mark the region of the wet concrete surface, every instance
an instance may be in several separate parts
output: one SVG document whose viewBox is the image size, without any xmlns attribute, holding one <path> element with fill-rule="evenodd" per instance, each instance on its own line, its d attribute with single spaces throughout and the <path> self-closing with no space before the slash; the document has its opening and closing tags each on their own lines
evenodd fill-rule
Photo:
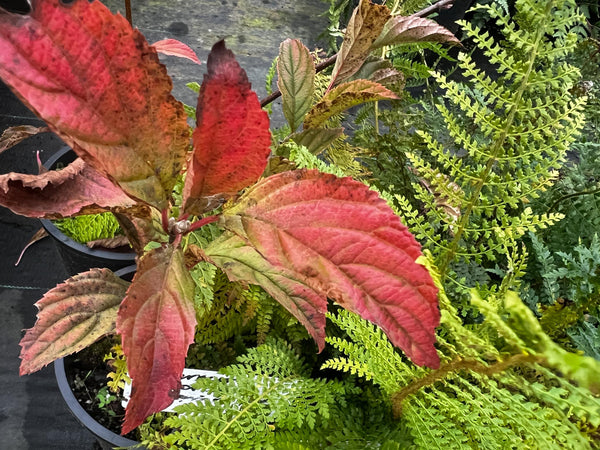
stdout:
<svg viewBox="0 0 600 450">
<path fill-rule="evenodd" d="M 38 220 L 21 217 L 0 206 L 0 450 L 92 450 L 98 448 L 93 436 L 80 425 L 67 409 L 59 393 L 51 366 L 31 375 L 18 377 L 20 342 L 24 329 L 33 325 L 36 311 L 34 303 L 49 289 L 67 277 L 52 241 L 48 238 L 34 244 L 26 253 L 18 267 L 14 266 L 21 251 L 40 227 Z M 322 14 L 327 10 L 327 3 L 321 0 L 264 0 L 260 1 L 242 0 L 133 0 L 133 25 L 138 27 L 151 43 L 166 38 L 176 38 L 192 46 L 202 61 L 201 67 L 181 58 L 161 57 L 174 81 L 174 95 L 183 102 L 195 106 L 195 94 L 184 85 L 192 81 L 201 82 L 208 53 L 215 42 L 224 38 L 228 47 L 232 49 L 261 99 L 266 93 L 264 80 L 272 61 L 276 57 L 280 42 L 288 37 L 301 39 L 310 49 L 319 45 L 318 36 L 325 28 L 326 20 Z M 37 173 L 36 151 L 44 161 L 64 144 L 53 134 L 45 133 L 33 137 L 0 154 L 0 173 L 14 172 Z M 0 133 L 9 127 L 23 124 L 44 125 L 0 82 Z M 105 4 L 115 12 L 124 10 L 124 0 L 106 0 Z M 281 108 L 276 105 L 273 121 L 281 120 Z"/>
</svg>

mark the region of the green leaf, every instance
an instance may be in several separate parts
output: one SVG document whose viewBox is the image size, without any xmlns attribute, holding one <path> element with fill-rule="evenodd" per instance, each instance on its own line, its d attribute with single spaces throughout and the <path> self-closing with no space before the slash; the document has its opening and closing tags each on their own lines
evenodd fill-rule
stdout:
<svg viewBox="0 0 600 450">
<path fill-rule="evenodd" d="M 278 83 L 278 87 L 282 94 L 282 101 L 283 113 L 290 126 L 292 132 L 296 131 L 301 124 L 306 114 L 312 105 L 314 91 L 315 67 L 313 59 L 308 49 L 298 40 L 287 39 L 280 44 L 279 56 L 277 61 Z"/>
<path fill-rule="evenodd" d="M 314 128 L 301 131 L 303 132 L 292 134 L 291 139 L 298 145 L 306 147 L 311 154 L 318 154 L 343 135 L 343 128 Z"/>
</svg>

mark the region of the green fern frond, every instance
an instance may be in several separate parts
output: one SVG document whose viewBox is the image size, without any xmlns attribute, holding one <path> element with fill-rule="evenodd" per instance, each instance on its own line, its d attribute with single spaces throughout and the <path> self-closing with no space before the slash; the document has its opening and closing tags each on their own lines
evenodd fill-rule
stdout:
<svg viewBox="0 0 600 450">
<path fill-rule="evenodd" d="M 113 238 L 118 234 L 122 234 L 120 230 L 120 226 L 113 214 L 109 212 L 103 213 L 77 216 L 54 221 L 54 223 L 58 229 L 77 242 L 84 244 L 96 240 Z"/>
<path fill-rule="evenodd" d="M 584 388 L 570 382 L 536 363 L 543 360 L 564 370 L 566 361 L 558 363 L 552 355 L 556 350 L 548 340 L 540 347 L 541 329 L 531 325 L 532 316 L 519 326 L 502 319 L 505 307 L 510 317 L 522 319 L 525 306 L 489 299 L 475 302 L 490 322 L 488 328 L 479 326 L 470 330 L 456 316 L 451 307 L 442 310 L 442 327 L 438 341 L 443 363 L 438 371 L 426 371 L 414 367 L 395 352 L 383 334 L 363 331 L 373 327 L 355 315 L 342 311 L 331 319 L 352 336 L 351 341 L 328 339 L 348 357 L 332 360 L 326 366 L 348 372 L 357 366 L 389 395 L 396 413 L 407 425 L 418 448 L 488 448 L 492 449 L 513 448 L 590 448 L 591 438 L 577 424 L 587 423 L 593 428 L 600 419 L 600 400 Z M 536 377 L 525 376 L 525 371 L 510 369 L 521 364 L 533 364 L 537 373 L 543 373 L 548 384 L 541 384 Z M 588 375 L 575 375 L 582 380 L 588 380 L 594 370 Z M 486 329 L 492 331 L 492 338 L 486 337 Z M 513 355 L 505 352 L 512 347 Z M 555 388 L 557 382 L 561 386 L 560 390 Z"/>
<path fill-rule="evenodd" d="M 172 433 L 162 437 L 163 442 L 178 448 L 207 449 L 230 449 L 271 448 L 279 431 L 290 432 L 306 427 L 311 430 L 328 422 L 334 409 L 347 390 L 345 386 L 338 382 L 307 378 L 308 369 L 294 351 L 283 342 L 269 339 L 265 344 L 249 351 L 238 359 L 238 363 L 221 370 L 227 377 L 217 379 L 203 378 L 198 380 L 194 387 L 210 393 L 216 398 L 212 401 L 205 400 L 194 404 L 183 405 L 177 408 L 178 415 L 166 419 L 165 424 L 173 428 Z"/>
<path fill-rule="evenodd" d="M 459 214 L 448 215 L 436 202 L 428 190 L 416 187 L 416 196 L 425 205 L 430 223 L 438 223 L 445 239 L 430 240 L 442 272 L 446 277 L 452 261 L 473 259 L 477 262 L 496 259 L 508 241 L 514 242 L 526 232 L 548 227 L 559 219 L 558 215 L 535 215 L 524 204 L 537 197 L 553 182 L 565 157 L 565 152 L 585 122 L 582 112 L 585 99 L 572 97 L 568 92 L 579 76 L 579 71 L 561 59 L 575 48 L 577 37 L 568 31 L 580 20 L 571 1 L 518 0 L 516 22 L 511 21 L 497 6 L 489 5 L 482 6 L 503 30 L 506 40 L 501 46 L 490 35 L 467 23 L 462 23 L 465 34 L 474 40 L 497 70 L 495 79 L 478 69 L 468 54 L 460 54 L 458 65 L 468 80 L 468 85 L 459 84 L 440 74 L 433 74 L 449 103 L 437 105 L 452 141 L 450 147 L 428 132 L 419 132 L 434 159 L 428 162 L 415 153 L 408 156 L 420 177 Z"/>
</svg>

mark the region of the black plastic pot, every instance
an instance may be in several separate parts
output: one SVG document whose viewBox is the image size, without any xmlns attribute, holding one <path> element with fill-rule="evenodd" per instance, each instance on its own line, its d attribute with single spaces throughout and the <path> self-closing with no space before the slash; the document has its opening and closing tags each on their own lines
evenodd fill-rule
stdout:
<svg viewBox="0 0 600 450">
<path fill-rule="evenodd" d="M 114 271 L 135 263 L 135 252 L 127 246 L 121 249 L 106 249 L 90 248 L 73 240 L 60 231 L 50 220 L 44 219 L 40 219 L 43 226 L 47 232 L 53 239 L 60 254 L 67 273 L 71 276 L 88 270 L 92 268 L 107 268 Z M 45 166 L 53 170 L 61 165 L 67 165 L 76 159 L 75 153 L 67 146 L 65 146 L 45 162 Z"/>
<path fill-rule="evenodd" d="M 54 362 L 54 369 L 56 378 L 60 392 L 69 409 L 76 419 L 94 435 L 102 448 L 106 450 L 110 450 L 116 447 L 132 447 L 141 450 L 146 449 L 139 442 L 126 438 L 111 431 L 100 424 L 89 415 L 79 403 L 71 390 L 65 370 L 65 363 L 64 359 L 59 359 Z"/>
<path fill-rule="evenodd" d="M 118 447 L 132 447 L 139 450 L 145 450 L 146 448 L 136 441 L 127 438 L 113 432 L 99 423 L 91 416 L 87 412 L 79 403 L 72 391 L 67 376 L 65 366 L 65 358 L 54 361 L 54 367 L 55 375 L 60 392 L 68 408 L 78 421 L 94 435 L 102 448 L 108 450 Z M 117 275 L 124 279 L 129 281 L 132 279 L 136 269 L 136 265 L 131 265 L 116 272 Z"/>
</svg>

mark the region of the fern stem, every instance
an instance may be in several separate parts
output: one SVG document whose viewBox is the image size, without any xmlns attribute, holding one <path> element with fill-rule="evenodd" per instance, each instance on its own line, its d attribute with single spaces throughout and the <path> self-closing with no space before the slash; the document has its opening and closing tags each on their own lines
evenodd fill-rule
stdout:
<svg viewBox="0 0 600 450">
<path fill-rule="evenodd" d="M 441 367 L 437 370 L 431 372 L 426 376 L 416 380 L 399 391 L 393 394 L 391 399 L 393 413 L 396 418 L 400 416 L 402 411 L 402 403 L 408 396 L 413 394 L 422 388 L 433 384 L 443 379 L 450 374 L 462 370 L 469 370 L 488 377 L 504 371 L 513 366 L 521 364 L 541 362 L 544 359 L 539 356 L 527 354 L 515 354 L 503 361 L 498 362 L 491 365 L 486 365 L 478 361 L 470 360 L 464 360 L 459 358 Z"/>
<path fill-rule="evenodd" d="M 561 202 L 568 199 L 586 195 L 593 195 L 599 193 L 600 193 L 600 188 L 596 188 L 596 189 L 577 192 L 573 193 L 563 196 L 555 201 L 548 209 L 547 214 L 548 214 L 554 211 Z"/>
<path fill-rule="evenodd" d="M 480 200 L 481 193 L 497 161 L 499 155 L 514 122 L 518 111 L 520 102 L 526 90 L 538 56 L 538 49 L 546 32 L 545 26 L 541 26 L 537 29 L 535 42 L 530 55 L 526 72 L 515 95 L 515 100 L 504 123 L 503 130 L 493 144 L 490 151 L 490 157 L 473 191 L 457 226 L 455 234 L 449 246 L 451 248 L 441 256 L 441 261 L 438 266 L 442 282 L 446 279 L 449 264 L 455 256 L 460 244 L 462 236 L 466 229 L 471 217 L 472 212 L 477 206 Z M 548 16 L 554 5 L 554 1 L 549 1 L 546 7 L 544 16 Z"/>
</svg>

